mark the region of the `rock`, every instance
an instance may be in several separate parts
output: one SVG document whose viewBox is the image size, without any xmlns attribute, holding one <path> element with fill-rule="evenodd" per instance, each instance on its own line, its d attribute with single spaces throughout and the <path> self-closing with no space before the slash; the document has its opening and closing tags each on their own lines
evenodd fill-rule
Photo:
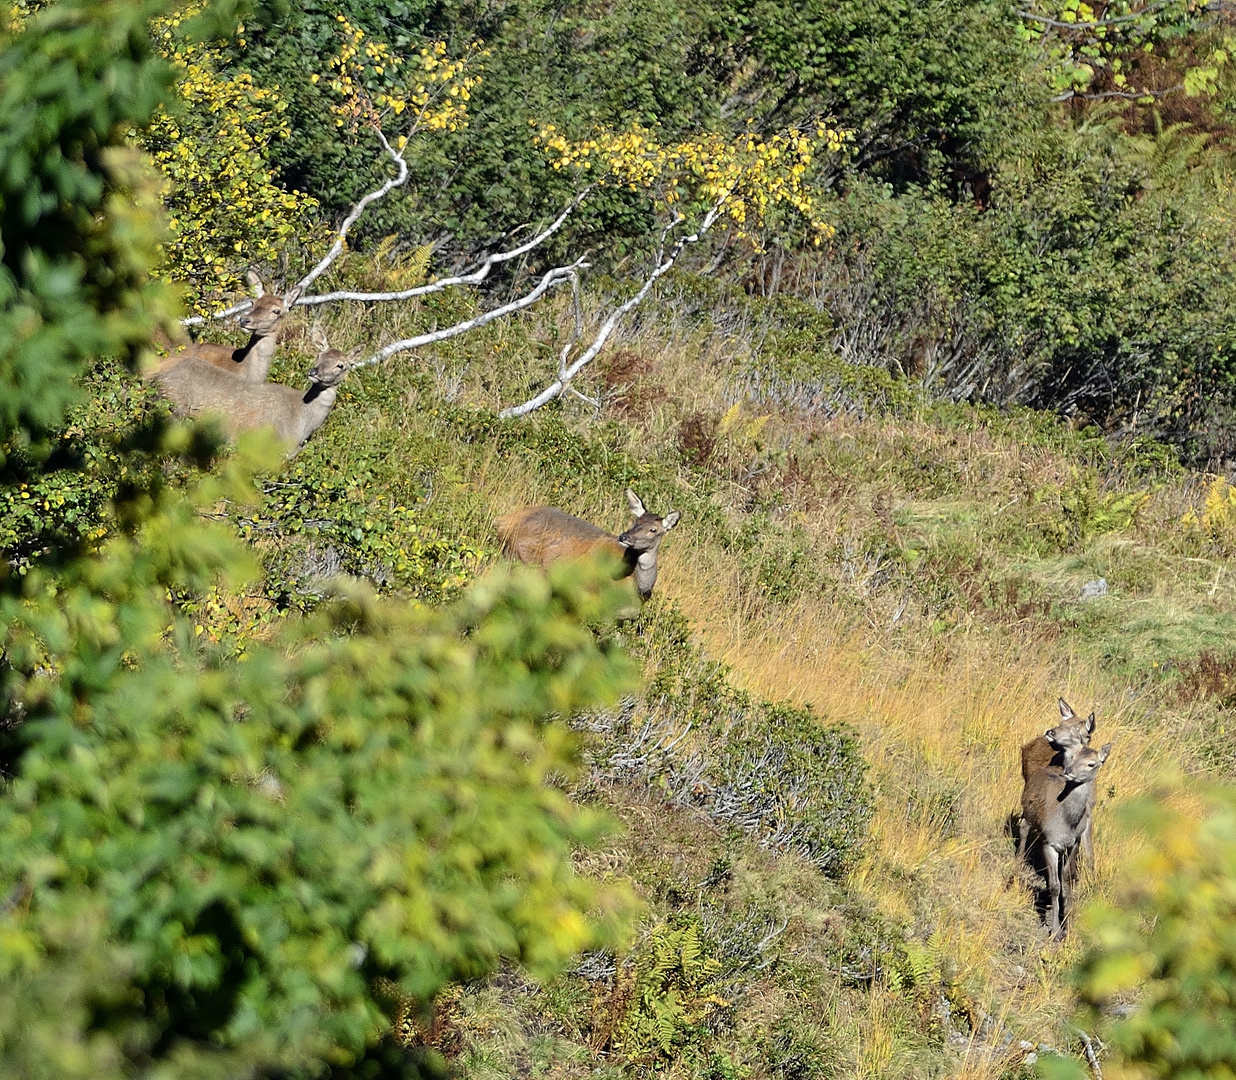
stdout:
<svg viewBox="0 0 1236 1080">
<path fill-rule="evenodd" d="M 1108 592 L 1108 584 L 1105 578 L 1100 578 L 1087 582 L 1083 585 L 1080 596 L 1080 601 L 1087 601 L 1106 596 Z"/>
</svg>

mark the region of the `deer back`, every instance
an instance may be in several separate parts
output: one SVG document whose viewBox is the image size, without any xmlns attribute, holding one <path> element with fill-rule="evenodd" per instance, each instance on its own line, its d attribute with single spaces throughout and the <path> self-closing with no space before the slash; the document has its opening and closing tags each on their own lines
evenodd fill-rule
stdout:
<svg viewBox="0 0 1236 1080">
<path fill-rule="evenodd" d="M 281 440 L 296 446 L 304 442 L 326 419 L 337 395 L 337 386 L 347 368 L 347 357 L 332 350 L 319 357 L 310 376 L 315 385 L 308 392 L 276 383 L 247 383 L 228 373 L 194 358 L 189 358 L 154 377 L 161 391 L 179 413 L 193 417 L 218 413 L 225 431 L 231 436 L 243 431 L 272 426 Z"/>
<path fill-rule="evenodd" d="M 507 514 L 495 523 L 504 554 L 525 563 L 546 567 L 557 560 L 582 558 L 603 550 L 620 559 L 624 559 L 626 550 L 616 537 L 589 522 L 550 506 L 533 506 Z"/>
</svg>

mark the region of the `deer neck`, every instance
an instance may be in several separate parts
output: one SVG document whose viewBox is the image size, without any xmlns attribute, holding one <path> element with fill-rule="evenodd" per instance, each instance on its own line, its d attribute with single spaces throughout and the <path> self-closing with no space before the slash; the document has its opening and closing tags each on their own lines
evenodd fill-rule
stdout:
<svg viewBox="0 0 1236 1080">
<path fill-rule="evenodd" d="M 657 549 L 653 549 L 638 554 L 634 561 L 633 577 L 638 591 L 642 599 L 648 599 L 655 584 L 657 576 Z"/>
<path fill-rule="evenodd" d="M 243 365 L 246 381 L 263 382 L 267 381 L 275 353 L 277 334 L 273 333 L 262 335 L 252 333 L 248 343 L 238 351 L 239 361 Z"/>
<path fill-rule="evenodd" d="M 1071 824 L 1076 824 L 1080 819 L 1089 803 L 1090 795 L 1093 789 L 1094 776 L 1082 781 L 1064 779 L 1064 786 L 1057 797 L 1057 801 L 1066 819 Z"/>
<path fill-rule="evenodd" d="M 299 426 L 299 442 L 303 443 L 324 423 L 335 401 L 339 387 L 325 387 L 315 384 L 307 391 L 302 400 L 302 407 Z"/>
</svg>

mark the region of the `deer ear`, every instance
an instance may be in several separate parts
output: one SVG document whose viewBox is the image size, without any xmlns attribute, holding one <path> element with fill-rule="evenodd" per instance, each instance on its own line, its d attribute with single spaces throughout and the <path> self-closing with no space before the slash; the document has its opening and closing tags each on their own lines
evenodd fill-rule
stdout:
<svg viewBox="0 0 1236 1080">
<path fill-rule="evenodd" d="M 1087 718 L 1086 725 L 1087 736 L 1092 735 L 1096 726 L 1096 720 L 1095 713 L 1093 710 Z"/>
<path fill-rule="evenodd" d="M 250 269 L 246 272 L 245 281 L 249 284 L 254 295 L 259 298 L 265 295 L 266 291 L 260 277 L 255 270 Z"/>
<path fill-rule="evenodd" d="M 311 340 L 316 347 L 321 351 L 325 351 L 330 348 L 327 336 L 321 326 L 316 321 L 311 328 L 310 335 Z"/>
<path fill-rule="evenodd" d="M 629 488 L 625 492 L 631 512 L 635 517 L 643 516 L 646 512 L 644 505 L 637 495 Z"/>
<path fill-rule="evenodd" d="M 1061 697 L 1058 702 L 1059 711 L 1062 718 L 1066 720 L 1074 718 L 1075 713 L 1065 700 Z"/>
<path fill-rule="evenodd" d="M 667 532 L 677 524 L 681 517 L 680 511 L 673 510 L 663 518 L 663 529 Z"/>
<path fill-rule="evenodd" d="M 1102 746 L 1099 752 L 1099 756 L 1100 764 L 1106 761 L 1110 753 L 1112 746 L 1111 742 Z"/>
<path fill-rule="evenodd" d="M 299 299 L 303 290 L 299 287 L 295 287 L 285 294 L 284 299 L 285 306 L 289 308 Z"/>
</svg>

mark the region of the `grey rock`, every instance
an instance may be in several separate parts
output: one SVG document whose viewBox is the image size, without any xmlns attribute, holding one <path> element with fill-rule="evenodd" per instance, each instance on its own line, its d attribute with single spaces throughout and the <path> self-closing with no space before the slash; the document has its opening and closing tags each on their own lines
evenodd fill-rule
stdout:
<svg viewBox="0 0 1236 1080">
<path fill-rule="evenodd" d="M 1108 584 L 1105 578 L 1100 578 L 1087 582 L 1083 585 L 1080 596 L 1080 600 L 1087 601 L 1108 595 Z"/>
</svg>

